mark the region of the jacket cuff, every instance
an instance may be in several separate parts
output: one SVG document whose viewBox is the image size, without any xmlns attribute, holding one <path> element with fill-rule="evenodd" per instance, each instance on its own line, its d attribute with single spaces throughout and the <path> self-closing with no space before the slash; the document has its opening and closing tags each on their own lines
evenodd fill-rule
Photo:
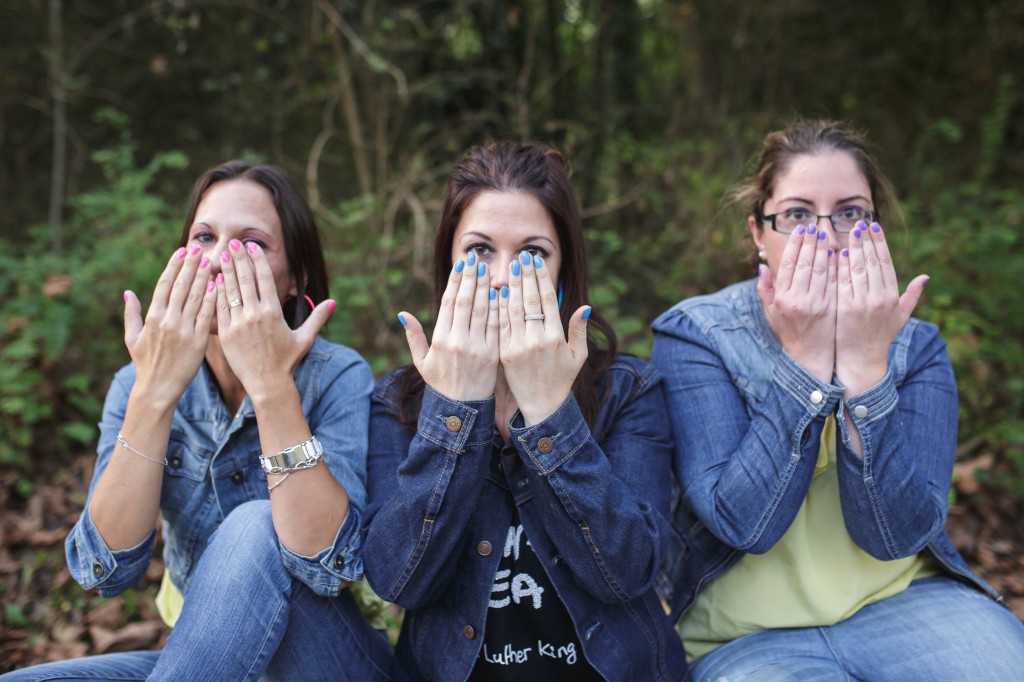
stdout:
<svg viewBox="0 0 1024 682">
<path fill-rule="evenodd" d="M 494 433 L 494 422 L 495 400 L 493 396 L 481 401 L 458 401 L 450 399 L 435 391 L 430 386 L 426 386 L 417 426 L 417 435 L 453 453 L 458 453 L 474 446 L 478 447 L 492 442 Z"/>
<path fill-rule="evenodd" d="M 115 596 L 135 584 L 147 570 L 152 557 L 152 546 L 155 536 L 155 528 L 141 542 L 130 548 L 114 551 L 110 549 L 93 523 L 90 510 L 87 506 L 66 541 L 65 548 L 67 564 L 74 579 L 85 589 L 97 589 L 103 597 Z"/>
<path fill-rule="evenodd" d="M 522 414 L 517 411 L 510 421 L 510 434 L 513 440 L 518 443 L 518 449 L 525 455 L 523 459 L 527 467 L 535 471 L 541 476 L 545 476 L 553 472 L 575 454 L 589 439 L 591 434 L 574 396 L 572 392 L 552 415 L 535 425 L 526 428 Z"/>
<path fill-rule="evenodd" d="M 782 389 L 799 403 L 809 414 L 816 416 L 833 412 L 843 393 L 844 386 L 822 382 L 811 374 L 783 349 L 779 361 L 774 363 L 774 380 Z"/>
<path fill-rule="evenodd" d="M 837 420 L 844 443 L 850 443 L 845 420 L 847 412 L 859 432 L 867 426 L 883 418 L 896 409 L 898 402 L 898 393 L 890 370 L 885 375 L 879 383 L 863 392 L 839 402 L 837 412 Z"/>
<path fill-rule="evenodd" d="M 363 559 L 361 553 L 361 514 L 351 505 L 339 529 L 331 546 L 313 556 L 309 557 L 295 553 L 280 544 L 282 560 L 287 571 L 298 580 L 309 587 L 316 594 L 323 597 L 333 597 L 338 595 L 343 583 L 358 581 L 363 577 Z"/>
</svg>

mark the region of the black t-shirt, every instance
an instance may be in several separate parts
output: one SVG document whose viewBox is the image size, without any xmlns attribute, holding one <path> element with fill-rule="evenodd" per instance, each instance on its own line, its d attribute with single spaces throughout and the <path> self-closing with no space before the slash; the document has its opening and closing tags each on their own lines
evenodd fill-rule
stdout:
<svg viewBox="0 0 1024 682">
<path fill-rule="evenodd" d="M 485 629 L 484 642 L 470 678 L 471 682 L 568 680 L 584 682 L 604 680 L 585 659 L 569 613 L 562 603 L 527 538 L 516 514 L 509 530 L 492 589 Z"/>
</svg>

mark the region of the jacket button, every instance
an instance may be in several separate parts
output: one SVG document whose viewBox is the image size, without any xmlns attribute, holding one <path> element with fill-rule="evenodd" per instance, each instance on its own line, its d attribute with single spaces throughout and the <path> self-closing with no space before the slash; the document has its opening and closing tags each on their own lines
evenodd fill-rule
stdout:
<svg viewBox="0 0 1024 682">
<path fill-rule="evenodd" d="M 863 405 L 859 405 L 854 408 L 853 412 L 855 416 L 859 418 L 865 418 L 868 414 L 868 408 Z"/>
<path fill-rule="evenodd" d="M 549 437 L 544 437 L 540 438 L 537 444 L 537 448 L 541 454 L 547 454 L 551 452 L 554 448 L 554 444 L 553 440 Z"/>
<path fill-rule="evenodd" d="M 180 469 L 182 465 L 182 459 L 180 455 L 175 454 L 168 458 L 168 462 L 172 468 Z"/>
<path fill-rule="evenodd" d="M 230 477 L 232 482 L 237 485 L 241 484 L 244 480 L 245 476 L 243 471 L 236 471 Z"/>
<path fill-rule="evenodd" d="M 470 625 L 465 625 L 463 629 L 463 633 L 466 639 L 472 640 L 475 636 L 475 632 L 474 628 Z"/>
<path fill-rule="evenodd" d="M 457 416 L 453 416 L 448 417 L 445 421 L 445 425 L 450 432 L 457 432 L 461 429 L 462 425 L 462 420 Z"/>
<path fill-rule="evenodd" d="M 335 558 L 333 563 L 336 568 L 340 569 L 344 567 L 344 559 L 342 554 L 338 554 Z"/>
<path fill-rule="evenodd" d="M 478 544 L 477 549 L 478 553 L 483 556 L 489 556 L 492 551 L 492 545 L 489 541 L 483 540 Z"/>
<path fill-rule="evenodd" d="M 104 576 L 105 570 L 102 565 L 97 562 L 93 564 L 92 570 L 93 574 L 96 578 L 100 578 Z"/>
<path fill-rule="evenodd" d="M 824 397 L 820 390 L 815 390 L 811 392 L 810 397 L 811 404 L 818 405 L 823 401 Z"/>
</svg>

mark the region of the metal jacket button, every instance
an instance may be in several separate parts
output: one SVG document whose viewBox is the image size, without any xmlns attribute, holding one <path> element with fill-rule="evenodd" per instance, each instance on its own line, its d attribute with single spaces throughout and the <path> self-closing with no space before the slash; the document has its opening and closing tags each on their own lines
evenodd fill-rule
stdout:
<svg viewBox="0 0 1024 682">
<path fill-rule="evenodd" d="M 241 484 L 244 480 L 244 471 L 236 471 L 230 477 L 232 482 L 237 485 Z"/>
<path fill-rule="evenodd" d="M 175 454 L 168 458 L 168 462 L 172 468 L 180 469 L 182 465 L 182 459 L 180 455 Z"/>
<path fill-rule="evenodd" d="M 96 578 L 100 578 L 104 576 L 105 570 L 102 565 L 98 563 L 94 563 L 92 570 L 93 574 Z"/>
<path fill-rule="evenodd" d="M 868 412 L 868 408 L 863 405 L 859 405 L 854 408 L 853 412 L 855 416 L 859 418 L 863 418 L 867 416 Z"/>
<path fill-rule="evenodd" d="M 824 396 L 820 390 L 813 390 L 810 395 L 810 400 L 812 404 L 816 405 L 820 404 L 823 400 Z"/>
<path fill-rule="evenodd" d="M 463 633 L 466 638 L 470 640 L 474 639 L 475 635 L 475 629 L 470 625 L 465 625 L 463 629 Z"/>
<path fill-rule="evenodd" d="M 548 454 L 553 450 L 554 444 L 553 440 L 549 437 L 544 437 L 540 438 L 537 444 L 537 448 L 541 454 Z"/>
<path fill-rule="evenodd" d="M 489 556 L 492 551 L 492 544 L 488 541 L 484 540 L 478 543 L 477 548 L 478 553 L 483 556 Z"/>
<path fill-rule="evenodd" d="M 453 416 L 448 417 L 445 421 L 445 425 L 450 432 L 457 432 L 461 429 L 462 425 L 462 420 L 457 416 Z"/>
<path fill-rule="evenodd" d="M 342 554 L 340 554 L 335 557 L 334 562 L 334 567 L 340 569 L 344 567 L 344 559 Z"/>
</svg>

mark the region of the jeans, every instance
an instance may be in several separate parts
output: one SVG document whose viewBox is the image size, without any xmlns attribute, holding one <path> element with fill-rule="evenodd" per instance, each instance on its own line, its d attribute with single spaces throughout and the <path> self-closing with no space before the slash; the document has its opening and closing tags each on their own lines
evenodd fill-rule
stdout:
<svg viewBox="0 0 1024 682">
<path fill-rule="evenodd" d="M 321 598 L 284 570 L 268 501 L 254 501 L 239 506 L 220 525 L 200 561 L 181 615 L 163 651 L 145 651 L 108 654 L 34 666 L 2 676 L 3 682 L 54 680 L 261 680 L 390 680 L 393 651 L 384 633 L 372 629 L 346 589 L 338 598 Z"/>
<path fill-rule="evenodd" d="M 865 607 L 849 618 L 830 627 L 766 630 L 739 638 L 696 660 L 690 668 L 694 682 L 853 680 L 912 682 L 942 680 L 1018 680 L 1024 669 L 1024 625 L 1011 612 L 975 588 L 941 575 L 914 581 L 904 592 Z"/>
</svg>

